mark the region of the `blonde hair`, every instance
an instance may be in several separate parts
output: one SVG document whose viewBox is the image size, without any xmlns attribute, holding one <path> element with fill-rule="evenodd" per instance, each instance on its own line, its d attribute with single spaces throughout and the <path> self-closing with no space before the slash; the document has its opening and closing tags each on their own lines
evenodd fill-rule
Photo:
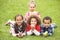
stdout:
<svg viewBox="0 0 60 40">
<path fill-rule="evenodd" d="M 30 0 L 30 3 L 29 1 L 28 6 L 30 6 L 32 4 L 36 7 L 35 1 L 34 0 Z"/>
</svg>

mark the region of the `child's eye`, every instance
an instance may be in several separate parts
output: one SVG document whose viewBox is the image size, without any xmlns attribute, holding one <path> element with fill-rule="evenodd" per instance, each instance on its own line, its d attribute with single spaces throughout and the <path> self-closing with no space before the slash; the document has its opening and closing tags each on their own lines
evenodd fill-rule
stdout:
<svg viewBox="0 0 60 40">
<path fill-rule="evenodd" d="M 18 19 L 17 19 L 17 21 L 23 21 Z"/>
<path fill-rule="evenodd" d="M 32 7 L 30 8 L 34 8 L 36 7 Z"/>
</svg>

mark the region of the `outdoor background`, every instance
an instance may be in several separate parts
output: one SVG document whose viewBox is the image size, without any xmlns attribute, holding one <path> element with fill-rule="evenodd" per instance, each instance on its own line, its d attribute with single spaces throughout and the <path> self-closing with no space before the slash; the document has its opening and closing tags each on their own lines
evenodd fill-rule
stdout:
<svg viewBox="0 0 60 40">
<path fill-rule="evenodd" d="M 60 0 L 35 0 L 37 7 L 36 6 L 36 11 L 39 11 L 42 18 L 42 20 L 44 16 L 49 16 L 53 19 L 53 23 L 56 23 L 57 24 L 57 28 L 56 28 L 54 33 L 53 36 L 48 37 L 46 38 L 39 36 L 26 36 L 22 38 L 15 37 L 11 37 L 13 36 L 9 33 L 9 29 L 10 27 L 9 26 L 5 26 L 5 22 L 9 20 L 7 19 L 11 19 L 14 20 L 14 16 L 17 14 L 22 14 L 24 17 L 25 14 L 28 10 L 28 6 L 27 5 L 29 1 L 30 0 L 0 0 L 0 40 L 60 40 Z"/>
</svg>

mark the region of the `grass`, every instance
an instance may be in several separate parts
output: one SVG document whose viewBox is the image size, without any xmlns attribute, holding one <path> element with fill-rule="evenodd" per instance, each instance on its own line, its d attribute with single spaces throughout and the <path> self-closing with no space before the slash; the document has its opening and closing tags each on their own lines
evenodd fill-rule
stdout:
<svg viewBox="0 0 60 40">
<path fill-rule="evenodd" d="M 11 27 L 7 26 L 4 25 L 7 20 L 10 19 L 14 20 L 14 16 L 17 14 L 22 14 L 24 16 L 28 9 L 27 2 L 28 4 L 29 0 L 0 0 L 0 40 L 60 40 L 60 14 L 59 16 L 60 12 L 60 0 L 35 0 L 36 4 L 37 5 L 36 10 L 39 11 L 42 18 L 45 16 L 50 16 L 53 20 L 53 22 L 57 24 L 58 27 L 56 28 L 54 33 L 53 36 L 48 37 L 46 38 L 39 36 L 26 36 L 22 38 L 12 37 L 9 32 L 9 28 Z"/>
</svg>

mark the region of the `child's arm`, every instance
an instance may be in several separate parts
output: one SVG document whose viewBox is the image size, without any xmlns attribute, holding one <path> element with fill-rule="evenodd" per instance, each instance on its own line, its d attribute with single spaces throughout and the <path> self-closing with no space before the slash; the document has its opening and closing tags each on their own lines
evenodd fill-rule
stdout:
<svg viewBox="0 0 60 40">
<path fill-rule="evenodd" d="M 39 33 L 36 29 L 34 29 L 33 33 L 38 36 L 40 35 L 40 31 Z"/>
<path fill-rule="evenodd" d="M 13 26 L 15 23 L 15 21 L 11 21 L 10 18 L 6 23 L 5 25 L 8 25 Z"/>
<path fill-rule="evenodd" d="M 28 12 L 27 12 L 24 18 L 25 23 L 26 22 L 28 18 L 29 14 Z"/>
<path fill-rule="evenodd" d="M 37 12 L 37 16 L 41 19 L 40 12 Z"/>
<path fill-rule="evenodd" d="M 14 28 L 10 29 L 12 30 L 12 36 L 16 36 L 20 34 L 16 34 Z"/>
<path fill-rule="evenodd" d="M 27 35 L 32 35 L 33 34 L 32 30 L 28 30 L 30 31 L 27 31 Z"/>
<path fill-rule="evenodd" d="M 30 26 L 29 23 L 26 30 L 27 34 L 27 35 L 31 35 L 32 33 L 32 31 Z"/>
<path fill-rule="evenodd" d="M 50 37 L 53 33 L 53 28 L 52 28 L 48 31 L 48 34 Z"/>
<path fill-rule="evenodd" d="M 44 31 L 44 27 L 41 27 L 41 31 L 40 34 L 43 35 Z"/>
<path fill-rule="evenodd" d="M 39 25 L 35 28 L 39 33 L 41 30 L 40 25 Z"/>
<path fill-rule="evenodd" d="M 39 36 L 40 35 L 40 31 L 41 31 L 39 24 L 34 30 L 35 31 L 33 31 L 35 35 Z"/>
</svg>

